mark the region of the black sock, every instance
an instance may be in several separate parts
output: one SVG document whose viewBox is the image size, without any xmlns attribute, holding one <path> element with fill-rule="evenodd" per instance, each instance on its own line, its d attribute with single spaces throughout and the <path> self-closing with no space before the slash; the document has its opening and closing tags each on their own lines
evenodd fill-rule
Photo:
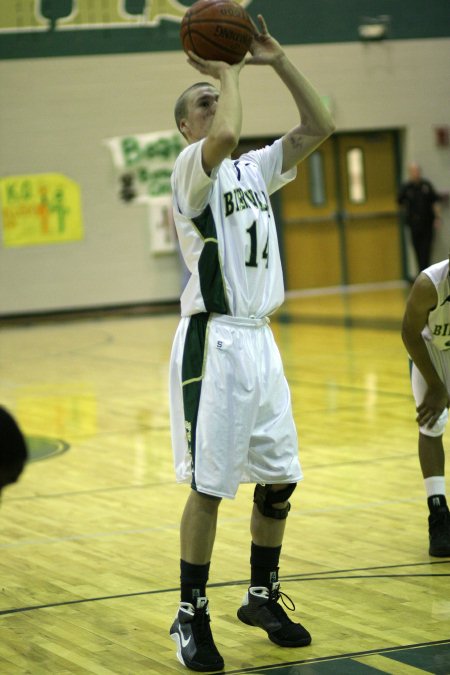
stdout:
<svg viewBox="0 0 450 675">
<path fill-rule="evenodd" d="M 446 499 L 444 495 L 431 495 L 427 501 L 430 512 L 431 512 L 447 508 L 447 504 Z"/>
<path fill-rule="evenodd" d="M 180 563 L 181 595 L 181 602 L 188 602 L 195 605 L 195 599 L 198 597 L 206 597 L 206 585 L 208 580 L 209 574 L 210 563 L 199 565 L 189 563 L 181 559 Z"/>
<path fill-rule="evenodd" d="M 278 580 L 278 567 L 281 549 L 281 546 L 275 547 L 264 547 L 256 545 L 252 541 L 251 548 L 251 556 L 250 560 L 251 570 L 251 586 L 262 586 L 271 589 L 273 583 Z"/>
</svg>

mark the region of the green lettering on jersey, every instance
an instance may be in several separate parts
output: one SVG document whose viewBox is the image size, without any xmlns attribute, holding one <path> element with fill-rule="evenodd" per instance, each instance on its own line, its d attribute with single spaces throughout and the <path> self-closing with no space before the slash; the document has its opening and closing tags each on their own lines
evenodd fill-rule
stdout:
<svg viewBox="0 0 450 675">
<path fill-rule="evenodd" d="M 233 196 L 231 192 L 225 192 L 224 195 L 225 212 L 225 216 L 227 216 L 231 215 L 234 211 Z"/>
<path fill-rule="evenodd" d="M 261 193 L 263 200 L 262 202 L 258 193 L 255 193 L 256 198 L 258 202 L 259 208 L 263 211 L 268 211 L 268 201 L 264 193 Z"/>
<path fill-rule="evenodd" d="M 241 188 L 237 188 L 235 191 L 236 203 L 236 207 L 238 211 L 248 208 L 248 205 L 245 199 L 244 192 Z"/>
<path fill-rule="evenodd" d="M 252 203 L 255 207 L 258 206 L 255 195 L 252 189 L 249 189 L 245 191 L 245 198 Z"/>
</svg>

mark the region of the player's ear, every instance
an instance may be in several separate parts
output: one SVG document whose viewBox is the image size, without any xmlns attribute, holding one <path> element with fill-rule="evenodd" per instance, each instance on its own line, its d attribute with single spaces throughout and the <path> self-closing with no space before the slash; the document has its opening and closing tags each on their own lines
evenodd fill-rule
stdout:
<svg viewBox="0 0 450 675">
<path fill-rule="evenodd" d="M 180 131 L 185 138 L 187 138 L 186 133 L 189 128 L 189 125 L 186 119 L 184 118 L 183 117 L 180 121 L 179 127 Z"/>
</svg>

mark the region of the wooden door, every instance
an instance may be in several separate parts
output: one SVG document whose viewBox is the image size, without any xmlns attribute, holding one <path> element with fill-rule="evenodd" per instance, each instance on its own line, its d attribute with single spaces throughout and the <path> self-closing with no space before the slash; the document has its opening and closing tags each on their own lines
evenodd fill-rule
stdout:
<svg viewBox="0 0 450 675">
<path fill-rule="evenodd" d="M 299 167 L 297 178 L 282 190 L 283 237 L 286 269 L 286 284 L 288 289 L 302 289 L 402 279 L 401 235 L 396 204 L 397 183 L 396 178 L 395 131 L 335 135 L 329 139 Z"/>
<path fill-rule="evenodd" d="M 342 190 L 342 203 L 341 216 L 344 229 L 345 245 L 346 282 L 351 284 L 377 282 L 400 279 L 402 275 L 401 266 L 401 240 L 396 199 L 397 186 L 396 181 L 394 136 L 391 131 L 366 134 L 348 134 L 337 137 L 340 183 Z M 352 180 L 357 182 L 352 192 Z M 352 177 L 352 162 L 355 173 Z"/>
<path fill-rule="evenodd" d="M 298 167 L 297 178 L 282 189 L 282 206 L 283 234 L 286 284 L 288 289 L 297 289 L 339 285 L 342 281 L 341 262 L 341 237 L 336 222 L 336 213 L 338 209 L 337 198 L 336 172 L 334 164 L 333 141 L 329 139 L 309 158 Z M 323 177 L 316 195 L 315 188 L 320 172 Z"/>
</svg>

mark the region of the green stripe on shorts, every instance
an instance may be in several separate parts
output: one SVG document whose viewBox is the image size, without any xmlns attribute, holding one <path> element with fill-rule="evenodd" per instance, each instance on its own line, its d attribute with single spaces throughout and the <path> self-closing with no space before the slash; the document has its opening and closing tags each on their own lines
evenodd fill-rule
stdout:
<svg viewBox="0 0 450 675">
<path fill-rule="evenodd" d="M 195 489 L 194 469 L 195 465 L 196 429 L 202 382 L 208 327 L 209 313 L 200 313 L 190 317 L 189 324 L 186 335 L 183 354 L 182 371 L 183 400 L 186 432 L 189 450 L 192 460 L 192 488 Z"/>
</svg>

